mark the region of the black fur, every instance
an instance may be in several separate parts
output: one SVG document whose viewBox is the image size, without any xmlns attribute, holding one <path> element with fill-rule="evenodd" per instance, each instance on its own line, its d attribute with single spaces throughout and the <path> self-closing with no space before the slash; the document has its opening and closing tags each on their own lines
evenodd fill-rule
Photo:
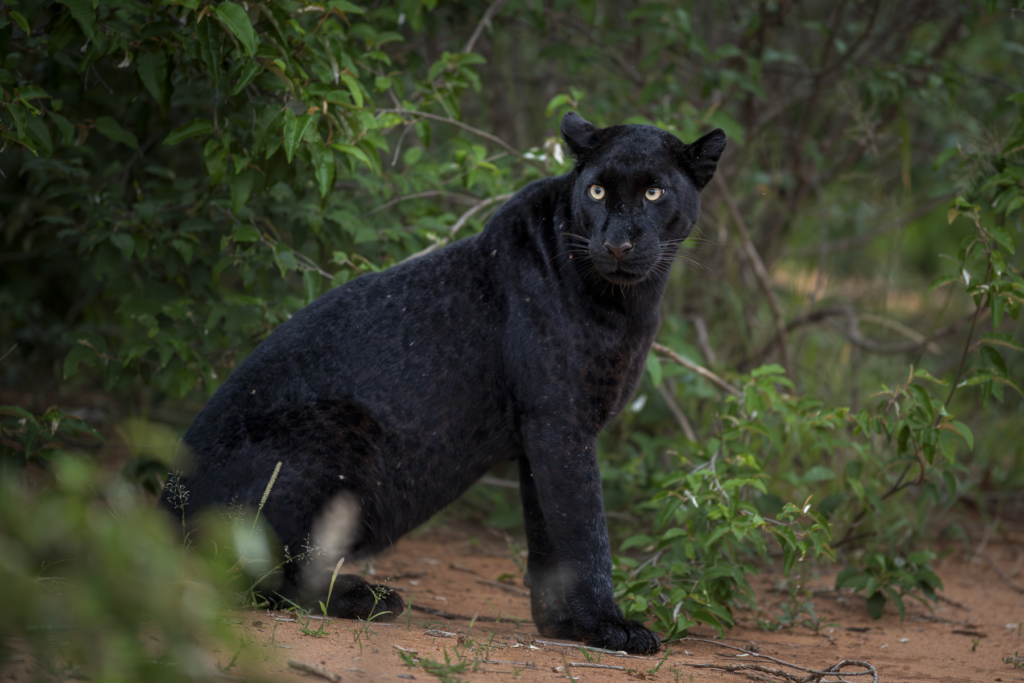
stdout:
<svg viewBox="0 0 1024 683">
<path fill-rule="evenodd" d="M 659 650 L 659 639 L 638 622 L 625 620 L 613 597 L 611 558 L 595 446 L 596 434 L 630 400 L 659 323 L 658 308 L 674 256 L 699 216 L 700 190 L 709 182 L 726 143 L 719 129 L 689 146 L 655 127 L 631 125 L 599 129 L 571 112 L 563 118 L 562 133 L 578 162 L 570 174 L 529 183 L 495 214 L 481 234 L 330 291 L 278 328 L 239 366 L 199 414 L 184 438 L 194 455 L 194 470 L 180 481 L 190 493 L 187 514 L 210 504 L 258 503 L 277 461 L 284 464 L 262 513 L 292 552 L 311 540 L 331 547 L 332 556 L 312 569 L 296 561 L 287 566 L 285 595 L 311 603 L 325 594 L 334 563 L 342 553 L 349 559 L 382 550 L 452 501 L 500 460 L 518 459 L 529 553 L 528 566 L 534 620 L 541 634 L 642 654 Z M 345 577 L 330 612 L 351 615 L 366 607 L 357 577 Z M 666 190 L 656 202 L 644 198 L 651 186 Z M 601 202 L 588 194 L 594 183 L 606 189 Z M 385 608 L 400 612 L 402 602 L 392 593 Z"/>
</svg>

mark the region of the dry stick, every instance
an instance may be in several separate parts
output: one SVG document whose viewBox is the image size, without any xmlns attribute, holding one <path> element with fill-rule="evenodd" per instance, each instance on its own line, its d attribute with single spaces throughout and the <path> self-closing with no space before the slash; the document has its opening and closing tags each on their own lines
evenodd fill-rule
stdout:
<svg viewBox="0 0 1024 683">
<path fill-rule="evenodd" d="M 1024 594 L 1024 588 L 1023 588 L 1012 581 L 1011 577 L 1001 568 L 991 556 L 987 554 L 980 555 L 987 560 L 996 574 L 1006 585 L 1017 593 Z"/>
<path fill-rule="evenodd" d="M 533 642 L 538 644 L 577 649 L 583 649 L 588 651 L 601 653 L 619 657 L 624 657 L 651 660 L 651 657 L 631 655 L 623 651 L 618 651 L 583 645 L 576 643 L 564 643 L 553 641 L 538 640 L 536 638 Z"/>
<path fill-rule="evenodd" d="M 716 374 L 697 364 L 687 360 L 682 357 L 672 349 L 656 342 L 651 344 L 651 349 L 660 354 L 666 356 L 676 363 L 706 379 L 723 391 L 737 397 L 741 392 Z"/>
<path fill-rule="evenodd" d="M 498 618 L 477 615 L 473 616 L 462 615 L 416 604 L 412 604 L 412 609 L 444 619 L 496 623 L 500 621 L 518 622 L 527 620 L 513 616 Z"/>
<path fill-rule="evenodd" d="M 833 252 L 851 249 L 867 244 L 875 239 L 888 233 L 904 229 L 926 216 L 940 205 L 954 198 L 955 194 L 948 194 L 936 198 L 915 210 L 894 224 L 874 230 L 862 235 L 840 239 L 818 245 L 813 245 L 785 252 L 785 256 L 809 256 L 817 254 L 826 255 Z"/>
<path fill-rule="evenodd" d="M 702 317 L 697 315 L 691 315 L 689 318 L 693 325 L 697 334 L 697 344 L 708 365 L 713 366 L 717 365 L 717 359 L 715 354 L 709 343 L 709 337 L 706 323 Z"/>
<path fill-rule="evenodd" d="M 687 439 L 692 442 L 697 443 L 698 439 L 692 426 L 673 395 L 672 391 L 668 389 L 667 380 L 659 384 L 658 391 L 669 408 L 679 425 Z"/>
<path fill-rule="evenodd" d="M 782 364 L 788 374 L 791 368 L 791 363 L 789 355 L 787 333 L 781 307 L 773 289 L 771 280 L 763 261 L 758 253 L 751 240 L 744 220 L 729 190 L 723 175 L 716 173 L 714 180 L 726 204 L 742 243 L 745 254 L 750 261 L 756 277 L 767 298 L 773 317 L 781 350 Z"/>
<path fill-rule="evenodd" d="M 321 677 L 333 683 L 338 683 L 342 680 L 340 676 L 328 670 L 316 665 L 289 659 L 288 662 L 289 667 L 295 669 Z"/>
<path fill-rule="evenodd" d="M 878 683 L 878 671 L 870 662 L 855 660 L 843 660 L 824 671 L 815 670 L 789 663 L 783 660 L 713 640 L 693 637 L 684 637 L 663 643 L 666 645 L 673 642 L 687 641 L 707 643 L 741 652 L 753 657 L 766 659 L 780 665 L 810 674 L 816 678 L 802 679 L 806 681 L 829 675 L 837 675 L 844 666 L 858 666 L 865 667 L 865 671 L 846 673 L 845 676 L 864 676 L 871 675 L 873 679 L 872 683 Z"/>
<path fill-rule="evenodd" d="M 611 669 L 614 670 L 626 670 L 626 667 L 614 665 L 609 665 L 593 663 L 584 663 L 570 662 L 569 667 L 580 668 Z"/>
<path fill-rule="evenodd" d="M 450 230 L 451 237 L 454 237 L 470 218 L 481 210 L 492 204 L 506 201 L 512 197 L 514 193 L 508 193 L 499 195 L 481 201 L 462 214 Z"/>
<path fill-rule="evenodd" d="M 481 578 L 477 578 L 475 582 L 485 585 L 492 586 L 521 597 L 530 597 L 530 593 L 522 589 L 495 581 Z"/>
<path fill-rule="evenodd" d="M 494 0 L 485 12 L 463 49 L 462 52 L 467 54 L 471 52 L 476 42 L 482 33 L 484 27 L 490 25 L 494 17 L 503 6 L 506 0 Z"/>
</svg>

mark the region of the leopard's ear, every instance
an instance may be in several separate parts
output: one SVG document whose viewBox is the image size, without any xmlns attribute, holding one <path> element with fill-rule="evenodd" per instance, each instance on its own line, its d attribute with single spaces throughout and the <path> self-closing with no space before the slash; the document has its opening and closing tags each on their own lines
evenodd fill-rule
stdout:
<svg viewBox="0 0 1024 683">
<path fill-rule="evenodd" d="M 578 160 L 582 160 L 597 142 L 596 133 L 601 129 L 587 121 L 573 111 L 569 111 L 563 117 L 561 123 L 561 133 L 563 138 L 573 154 Z"/>
<path fill-rule="evenodd" d="M 698 190 L 702 190 L 711 180 L 726 146 L 726 136 L 723 130 L 715 129 L 692 143 L 684 146 L 680 158 L 680 164 L 694 182 Z"/>
</svg>

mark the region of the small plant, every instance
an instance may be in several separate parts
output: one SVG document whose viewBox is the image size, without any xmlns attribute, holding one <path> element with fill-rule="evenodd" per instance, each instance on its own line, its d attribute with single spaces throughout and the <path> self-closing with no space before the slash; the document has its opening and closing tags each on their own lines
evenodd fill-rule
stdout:
<svg viewBox="0 0 1024 683">
<path fill-rule="evenodd" d="M 1007 656 L 1002 658 L 1002 663 L 1011 665 L 1015 669 L 1024 669 L 1024 658 L 1020 654 L 1018 650 L 1011 656 Z"/>
<path fill-rule="evenodd" d="M 881 552 L 866 553 L 858 563 L 842 570 L 836 579 L 836 588 L 848 587 L 865 592 L 868 611 L 873 620 L 882 617 L 886 603 L 890 601 L 897 606 L 902 621 L 905 617 L 904 598 L 911 597 L 927 605 L 925 598 L 937 603 L 936 590 L 943 590 L 943 583 L 928 565 L 936 556 L 932 551 L 918 551 L 905 558 L 898 556 L 893 557 Z"/>
<path fill-rule="evenodd" d="M 446 647 L 443 651 L 444 662 L 439 662 L 428 657 L 414 655 L 410 653 L 399 651 L 398 655 L 407 666 L 421 669 L 426 673 L 434 676 L 444 683 L 466 683 L 463 679 L 455 675 L 469 671 L 475 671 L 479 668 L 480 660 L 463 660 L 460 655 L 456 652 L 457 663 L 453 663 Z"/>
</svg>

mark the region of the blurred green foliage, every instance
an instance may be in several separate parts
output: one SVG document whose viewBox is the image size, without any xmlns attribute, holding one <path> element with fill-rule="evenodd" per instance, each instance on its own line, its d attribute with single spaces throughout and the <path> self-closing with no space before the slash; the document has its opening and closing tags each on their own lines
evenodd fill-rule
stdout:
<svg viewBox="0 0 1024 683">
<path fill-rule="evenodd" d="M 1024 480 L 1024 447 L 1017 437 L 1021 400 L 1019 243 L 1024 202 L 1024 93 L 1020 92 L 1024 29 L 1019 2 L 950 1 L 707 3 L 656 0 L 397 1 L 365 5 L 345 0 L 264 2 L 21 0 L 0 8 L 0 384 L 0 449 L 5 465 L 45 464 L 93 437 L 88 422 L 120 437 L 135 457 L 124 472 L 154 491 L 174 437 L 164 432 L 154 445 L 132 435 L 148 415 L 164 414 L 176 429 L 272 328 L 326 289 L 477 231 L 506 197 L 533 179 L 566 171 L 570 163 L 555 134 L 560 116 L 572 107 L 596 123 L 651 122 L 688 140 L 717 125 L 731 138 L 716 180 L 705 192 L 699 229 L 672 275 L 659 341 L 677 354 L 653 353 L 635 401 L 599 440 L 607 504 L 619 548 L 615 581 L 625 609 L 675 635 L 700 622 L 728 628 L 735 608 L 753 605 L 748 578 L 774 554 L 802 582 L 815 558 L 837 557 L 847 565 L 838 583 L 866 591 L 873 612 L 938 589 L 919 547 L 939 534 L 970 536 L 970 522 L 950 514 L 964 505 L 994 521 L 1011 517 Z M 466 496 L 496 523 L 516 521 L 513 492 L 482 485 Z M 81 396 L 99 387 L 117 399 L 125 415 L 80 408 Z M 83 505 L 79 494 L 60 486 L 39 493 L 40 503 Z M 50 557 L 90 567 L 83 554 L 50 549 Z M 6 532 L 28 541 L 28 521 L 18 517 Z M 10 628 L 36 623 L 26 613 L 14 612 Z"/>
</svg>

